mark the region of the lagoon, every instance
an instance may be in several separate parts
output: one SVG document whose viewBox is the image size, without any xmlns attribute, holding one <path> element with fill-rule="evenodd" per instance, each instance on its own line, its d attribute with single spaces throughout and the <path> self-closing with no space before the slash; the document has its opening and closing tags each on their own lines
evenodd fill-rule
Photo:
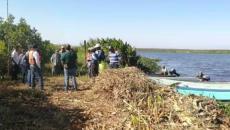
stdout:
<svg viewBox="0 0 230 130">
<path fill-rule="evenodd" d="M 205 54 L 185 53 L 163 53 L 159 52 L 143 51 L 138 51 L 137 53 L 142 56 L 144 56 L 150 58 L 156 58 L 161 59 L 160 63 L 158 64 L 163 65 L 164 65 L 168 68 L 175 68 L 179 74 L 180 73 L 182 77 L 194 77 L 201 71 L 210 76 L 211 77 L 211 81 L 225 82 L 229 82 L 230 80 L 230 54 Z"/>
</svg>

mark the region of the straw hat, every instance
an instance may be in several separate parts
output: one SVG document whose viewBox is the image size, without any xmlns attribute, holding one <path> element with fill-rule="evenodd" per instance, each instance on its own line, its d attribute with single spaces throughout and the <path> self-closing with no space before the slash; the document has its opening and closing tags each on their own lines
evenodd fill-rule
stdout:
<svg viewBox="0 0 230 130">
<path fill-rule="evenodd" d="M 97 43 L 94 48 L 98 48 L 101 47 L 100 44 Z"/>
</svg>

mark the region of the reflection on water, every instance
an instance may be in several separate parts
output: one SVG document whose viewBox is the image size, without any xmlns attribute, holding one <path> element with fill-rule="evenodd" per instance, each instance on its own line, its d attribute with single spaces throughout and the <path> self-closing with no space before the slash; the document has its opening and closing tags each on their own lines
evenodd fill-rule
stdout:
<svg viewBox="0 0 230 130">
<path fill-rule="evenodd" d="M 153 58 L 157 58 L 161 59 L 160 65 L 164 65 L 168 68 L 175 68 L 181 75 L 182 76 L 186 76 L 192 77 L 196 76 L 199 71 L 201 71 L 210 76 L 212 81 L 230 81 L 230 55 L 226 54 L 198 54 L 178 53 L 159 53 L 149 52 L 139 51 L 138 54 L 139 54 L 146 57 Z"/>
</svg>

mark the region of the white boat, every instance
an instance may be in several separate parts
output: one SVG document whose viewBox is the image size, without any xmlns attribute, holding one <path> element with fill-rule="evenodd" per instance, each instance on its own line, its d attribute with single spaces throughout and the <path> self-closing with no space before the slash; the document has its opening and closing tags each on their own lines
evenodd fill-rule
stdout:
<svg viewBox="0 0 230 130">
<path fill-rule="evenodd" d="M 192 77 L 150 77 L 150 79 L 154 80 L 156 83 L 164 85 L 175 85 L 177 92 L 187 95 L 192 94 L 201 96 L 205 96 L 216 99 L 217 100 L 230 100 L 230 82 L 200 82 L 199 80 Z"/>
</svg>

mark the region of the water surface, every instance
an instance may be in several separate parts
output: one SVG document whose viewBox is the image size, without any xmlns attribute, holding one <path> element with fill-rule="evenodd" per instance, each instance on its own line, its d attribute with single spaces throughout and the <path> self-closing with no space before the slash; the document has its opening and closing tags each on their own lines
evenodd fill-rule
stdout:
<svg viewBox="0 0 230 130">
<path fill-rule="evenodd" d="M 138 54 L 150 58 L 157 58 L 161 59 L 160 65 L 164 65 L 168 68 L 175 68 L 182 76 L 191 77 L 195 77 L 198 73 L 200 71 L 204 72 L 204 73 L 209 75 L 211 77 L 211 81 L 230 81 L 230 55 L 228 54 L 201 54 L 181 53 L 158 53 L 142 51 L 138 51 Z"/>
</svg>

